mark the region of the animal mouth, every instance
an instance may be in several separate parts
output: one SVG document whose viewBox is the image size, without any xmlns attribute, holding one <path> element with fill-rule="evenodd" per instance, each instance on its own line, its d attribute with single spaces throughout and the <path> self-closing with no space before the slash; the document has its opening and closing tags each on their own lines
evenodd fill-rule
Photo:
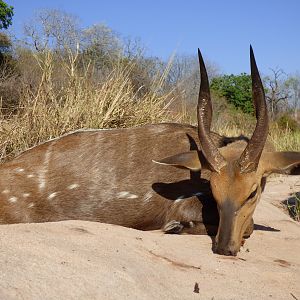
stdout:
<svg viewBox="0 0 300 300">
<path fill-rule="evenodd" d="M 217 254 L 228 256 L 237 256 L 237 254 L 240 250 L 241 244 L 240 247 L 236 247 L 236 244 L 230 243 L 227 245 L 221 245 L 217 243 L 219 242 L 215 242 L 213 248 L 213 252 Z"/>
<path fill-rule="evenodd" d="M 239 251 L 240 250 L 229 246 L 225 247 L 221 247 L 217 245 L 215 245 L 214 249 L 214 253 L 227 256 L 237 256 L 237 254 Z"/>
</svg>

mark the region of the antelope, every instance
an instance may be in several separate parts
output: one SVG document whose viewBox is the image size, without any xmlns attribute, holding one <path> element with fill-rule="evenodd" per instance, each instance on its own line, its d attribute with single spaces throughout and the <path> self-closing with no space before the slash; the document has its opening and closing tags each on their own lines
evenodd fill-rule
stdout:
<svg viewBox="0 0 300 300">
<path fill-rule="evenodd" d="M 272 173 L 299 174 L 300 152 L 276 152 L 265 144 L 268 133 L 268 117 L 264 91 L 251 46 L 250 54 L 253 100 L 256 111 L 257 125 L 251 138 L 230 138 L 219 135 L 211 131 L 212 108 L 208 78 L 204 62 L 199 49 L 198 54 L 200 68 L 201 82 L 197 110 L 198 126 L 169 123 L 155 124 L 126 129 L 92 130 L 76 131 L 36 146 L 22 153 L 12 160 L 4 163 L 0 167 L 0 224 L 36 222 L 50 222 L 74 219 L 109 223 L 142 230 L 161 230 L 166 233 L 208 234 L 215 237 L 214 252 L 225 255 L 237 255 L 244 238 L 249 237 L 254 229 L 252 216 L 264 186 L 266 177 Z"/>
</svg>

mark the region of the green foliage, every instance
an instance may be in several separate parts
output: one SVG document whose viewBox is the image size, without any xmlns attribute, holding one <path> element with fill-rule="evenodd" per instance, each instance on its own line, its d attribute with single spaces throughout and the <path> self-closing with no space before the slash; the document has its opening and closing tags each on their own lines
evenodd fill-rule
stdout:
<svg viewBox="0 0 300 300">
<path fill-rule="evenodd" d="M 283 114 L 276 122 L 277 124 L 280 129 L 285 130 L 287 129 L 293 132 L 299 130 L 299 126 L 296 120 L 295 120 L 288 115 L 287 114 Z"/>
<path fill-rule="evenodd" d="M 9 77 L 13 74 L 15 70 L 16 62 L 13 56 L 12 44 L 10 38 L 4 32 L 0 32 L 0 68 L 2 71 L 1 75 L 3 79 Z"/>
<path fill-rule="evenodd" d="M 4 1 L 0 0 L 0 29 L 7 29 L 11 24 L 12 26 L 12 18 L 14 14 L 13 9 L 15 9 L 11 6 L 7 5 Z"/>
<path fill-rule="evenodd" d="M 1 32 L 0 33 L 0 65 L 2 64 L 4 56 L 11 56 L 12 49 L 12 45 L 10 39 L 5 33 Z"/>
<path fill-rule="evenodd" d="M 251 80 L 251 76 L 245 73 L 241 73 L 240 75 L 225 75 L 218 77 L 212 79 L 211 85 L 211 89 L 216 92 L 219 96 L 224 97 L 228 102 L 232 104 L 237 108 L 241 110 L 246 113 L 253 113 L 254 109 L 252 103 Z"/>
<path fill-rule="evenodd" d="M 296 192 L 293 196 L 286 201 L 287 208 L 291 217 L 295 220 L 299 222 L 300 222 L 300 193 L 298 192 Z"/>
</svg>

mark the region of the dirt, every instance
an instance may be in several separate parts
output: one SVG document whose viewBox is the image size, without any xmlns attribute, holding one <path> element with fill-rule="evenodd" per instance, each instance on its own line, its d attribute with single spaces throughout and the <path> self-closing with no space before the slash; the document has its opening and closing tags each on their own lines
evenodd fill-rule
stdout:
<svg viewBox="0 0 300 300">
<path fill-rule="evenodd" d="M 246 242 L 237 257 L 227 257 L 211 253 L 212 241 L 208 236 L 174 235 L 165 235 L 158 231 L 152 232 L 144 232 L 112 225 L 90 222 L 76 221 L 36 224 L 0 225 L 0 259 L 1 263 L 0 282 L 0 299 L 166 299 L 296 299 L 300 299 L 300 224 L 292 220 L 284 210 L 281 202 L 289 197 L 290 193 L 300 191 L 300 176 L 288 177 L 272 177 L 254 215 L 256 230 Z"/>
</svg>

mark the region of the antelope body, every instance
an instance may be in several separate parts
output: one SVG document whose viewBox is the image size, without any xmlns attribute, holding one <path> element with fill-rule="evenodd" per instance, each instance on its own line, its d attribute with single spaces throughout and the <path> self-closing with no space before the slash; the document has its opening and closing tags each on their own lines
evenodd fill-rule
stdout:
<svg viewBox="0 0 300 300">
<path fill-rule="evenodd" d="M 0 223 L 44 222 L 77 219 L 110 223 L 145 230 L 161 229 L 167 233 L 183 233 L 216 235 L 215 252 L 227 255 L 236 255 L 241 245 L 243 237 L 249 237 L 253 230 L 252 216 L 264 184 L 264 178 L 273 172 L 282 173 L 299 174 L 300 152 L 268 152 L 265 146 L 268 129 L 268 119 L 264 95 L 253 53 L 251 48 L 251 67 L 253 86 L 253 98 L 256 109 L 257 126 L 251 139 L 227 138 L 210 132 L 211 114 L 211 105 L 208 80 L 202 56 L 199 51 L 201 79 L 198 107 L 198 127 L 177 124 L 165 123 L 127 129 L 97 130 L 78 131 L 50 141 L 25 151 L 13 160 L 0 165 Z"/>
</svg>

